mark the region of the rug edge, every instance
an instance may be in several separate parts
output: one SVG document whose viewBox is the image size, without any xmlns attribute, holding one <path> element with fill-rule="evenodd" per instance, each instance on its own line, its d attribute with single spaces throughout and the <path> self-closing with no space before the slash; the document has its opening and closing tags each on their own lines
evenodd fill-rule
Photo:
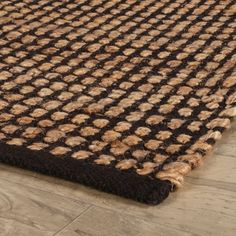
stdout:
<svg viewBox="0 0 236 236">
<path fill-rule="evenodd" d="M 44 151 L 35 151 L 22 147 L 7 144 L 0 142 L 0 162 L 6 164 L 37 172 L 43 174 L 56 177 L 75 182 L 109 193 L 115 194 L 127 198 L 151 205 L 157 205 L 167 198 L 172 188 L 172 183 L 168 180 L 153 179 L 149 177 L 137 175 L 135 172 L 127 171 L 121 171 L 114 168 L 95 164 L 82 160 L 76 160 L 68 157 L 62 158 L 56 157 Z"/>
</svg>

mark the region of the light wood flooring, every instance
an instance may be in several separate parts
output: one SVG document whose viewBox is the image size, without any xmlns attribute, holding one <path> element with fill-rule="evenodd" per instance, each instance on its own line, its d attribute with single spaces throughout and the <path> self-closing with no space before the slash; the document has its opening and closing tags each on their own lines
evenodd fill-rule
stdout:
<svg viewBox="0 0 236 236">
<path fill-rule="evenodd" d="M 0 164 L 0 236 L 7 236 L 191 236 L 236 236 L 236 122 L 234 122 L 231 129 L 225 133 L 224 137 L 216 146 L 214 153 L 207 158 L 203 166 L 194 171 L 187 177 L 183 188 L 176 192 L 171 194 L 169 198 L 161 204 L 156 206 L 149 206 L 91 189 L 77 184 L 4 165 Z"/>
</svg>

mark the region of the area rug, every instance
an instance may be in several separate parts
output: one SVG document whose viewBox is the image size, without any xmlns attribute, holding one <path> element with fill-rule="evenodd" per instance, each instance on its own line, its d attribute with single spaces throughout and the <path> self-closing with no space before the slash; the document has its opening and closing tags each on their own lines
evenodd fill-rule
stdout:
<svg viewBox="0 0 236 236">
<path fill-rule="evenodd" d="M 1 0 L 0 5 L 0 161 L 9 164 L 78 182 L 105 191 L 146 203 L 157 204 L 166 198 L 170 192 L 181 186 L 185 175 L 192 169 L 200 165 L 206 154 L 210 151 L 225 129 L 230 127 L 231 120 L 236 114 L 236 4 L 235 0 L 105 0 Z"/>
</svg>

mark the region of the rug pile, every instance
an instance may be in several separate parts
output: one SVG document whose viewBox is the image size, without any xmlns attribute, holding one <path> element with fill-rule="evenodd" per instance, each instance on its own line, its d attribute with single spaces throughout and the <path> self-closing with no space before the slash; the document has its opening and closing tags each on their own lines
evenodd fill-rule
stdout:
<svg viewBox="0 0 236 236">
<path fill-rule="evenodd" d="M 192 169 L 200 165 L 205 155 L 209 152 L 224 130 L 230 127 L 231 120 L 236 114 L 236 2 L 232 0 L 144 0 L 140 1 L 129 0 L 1 0 L 0 5 L 0 161 L 6 163 L 85 184 L 104 191 L 152 204 L 158 204 L 167 197 L 169 193 L 181 185 L 186 174 Z"/>
</svg>

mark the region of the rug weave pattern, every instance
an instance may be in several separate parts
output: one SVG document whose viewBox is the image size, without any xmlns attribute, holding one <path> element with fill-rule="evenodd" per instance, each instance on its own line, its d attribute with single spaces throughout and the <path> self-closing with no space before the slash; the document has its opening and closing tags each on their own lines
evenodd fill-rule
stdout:
<svg viewBox="0 0 236 236">
<path fill-rule="evenodd" d="M 230 118 L 236 115 L 236 54 L 236 4 L 234 0 L 164 0 L 160 1 L 152 0 L 93 0 L 89 1 L 85 0 L 1 0 L 0 5 L 0 143 L 29 150 L 33 153 L 42 152 L 66 161 L 74 160 L 108 168 L 120 174 L 131 173 L 141 178 L 145 177 L 152 180 L 169 180 L 173 186 L 180 186 L 184 176 L 193 168 L 198 166 L 215 141 L 221 138 L 221 132 L 230 126 Z"/>
</svg>

